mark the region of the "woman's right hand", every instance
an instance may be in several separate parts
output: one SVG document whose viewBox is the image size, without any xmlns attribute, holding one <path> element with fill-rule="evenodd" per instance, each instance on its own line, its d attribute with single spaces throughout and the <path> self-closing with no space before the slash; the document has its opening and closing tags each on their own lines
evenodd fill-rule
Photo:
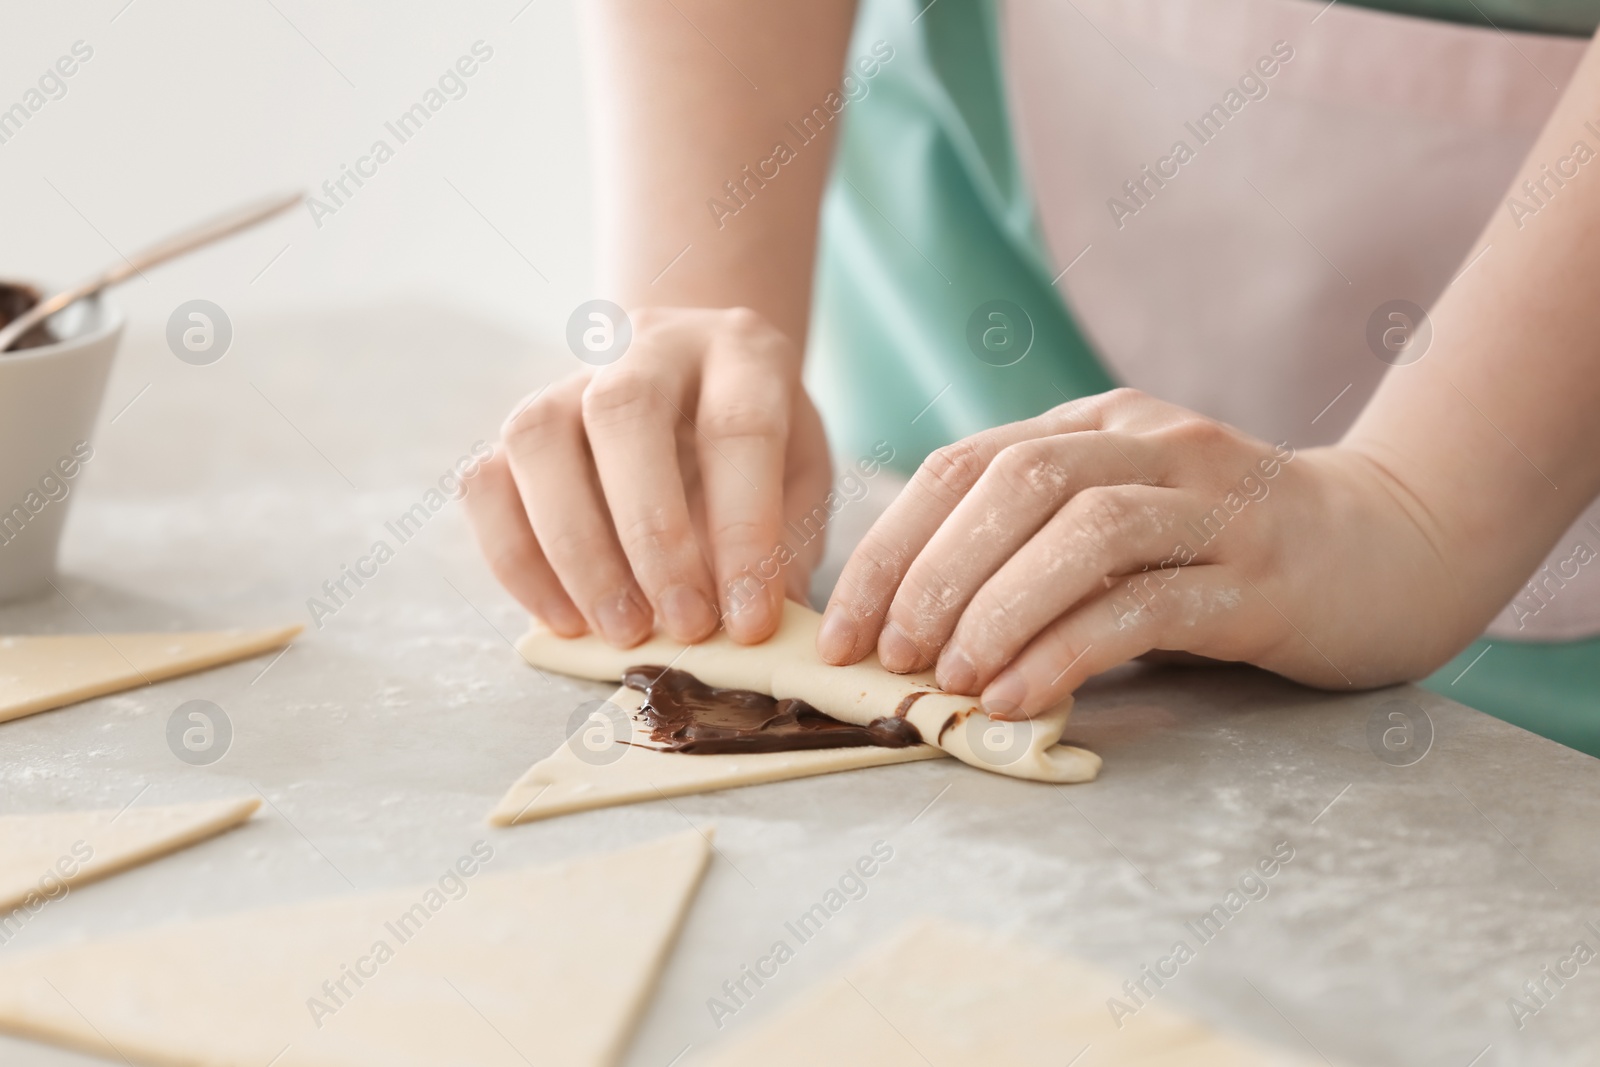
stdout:
<svg viewBox="0 0 1600 1067">
<path fill-rule="evenodd" d="M 534 393 L 517 406 L 502 426 L 500 449 L 468 480 L 465 500 L 476 537 L 495 575 L 521 604 L 558 634 L 573 637 L 592 630 L 614 646 L 629 647 L 649 637 L 656 622 L 677 641 L 701 641 L 722 625 L 740 643 L 761 642 L 776 630 L 785 593 L 800 600 L 820 554 L 821 538 L 795 547 L 781 543 L 782 526 L 821 503 L 832 481 L 823 424 L 800 382 L 801 350 L 762 316 L 748 309 L 646 308 L 632 313 L 633 341 L 620 361 L 574 374 Z"/>
</svg>

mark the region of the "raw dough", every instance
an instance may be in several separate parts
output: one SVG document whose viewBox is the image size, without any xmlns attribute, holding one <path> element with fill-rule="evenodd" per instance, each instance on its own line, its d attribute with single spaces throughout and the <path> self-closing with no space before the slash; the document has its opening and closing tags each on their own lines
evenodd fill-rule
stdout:
<svg viewBox="0 0 1600 1067">
<path fill-rule="evenodd" d="M 795 1002 L 691 1062 L 697 1067 L 811 1067 L 817 1063 L 872 1067 L 1062 1067 L 1309 1067 L 1309 1060 L 1227 1036 L 1178 1013 L 1157 998 L 1115 1025 L 1107 999 L 1125 996 L 1118 976 L 943 920 L 926 919 L 909 925 L 890 941 L 855 961 L 844 973 L 802 994 Z"/>
<path fill-rule="evenodd" d="M 533 1063 L 580 1067 L 614 1064 L 626 1048 L 707 863 L 708 841 L 693 830 L 627 850 L 504 874 L 494 873 L 495 858 L 452 883 L 466 887 L 456 900 L 441 891 L 442 881 L 404 890 L 337 898 L 186 923 L 0 960 L 0 1029 L 128 1061 L 173 1067 L 374 1067 L 436 1067 L 441 1064 L 520 1067 Z M 343 979 L 347 993 L 336 1006 L 322 985 Z M 404 941 L 390 927 L 420 910 Z M 313 996 L 335 1010 L 313 1014 Z M 380 940 L 391 946 L 388 959 L 376 958 Z"/>
<path fill-rule="evenodd" d="M 1092 781 L 1100 770 L 1100 757 L 1086 750 L 1058 744 L 1070 710 L 1067 704 L 1026 722 L 1011 724 L 988 719 L 975 699 L 938 691 L 932 672 L 897 676 L 881 667 L 875 654 L 855 665 L 840 667 L 823 664 L 814 649 L 820 614 L 789 601 L 778 634 L 759 646 L 740 646 L 720 632 L 699 645 L 685 647 L 659 635 L 632 649 L 618 650 L 592 634 L 573 639 L 559 637 L 536 623 L 516 646 L 525 659 L 536 667 L 599 680 L 616 681 L 629 666 L 649 664 L 678 667 L 712 685 L 750 689 L 777 697 L 801 699 L 835 718 L 863 725 L 896 711 L 907 698 L 916 696 L 906 716 L 928 742 L 973 766 L 1015 777 L 1060 783 Z"/>
<path fill-rule="evenodd" d="M 581 729 L 549 756 L 533 765 L 499 802 L 489 817 L 492 824 L 503 826 L 584 810 L 868 767 L 942 757 L 946 753 L 928 744 L 908 748 L 858 747 L 770 753 L 689 755 L 618 744 L 610 734 L 611 724 L 603 718 L 591 728 Z M 644 694 L 623 687 L 608 700 L 630 717 L 641 705 Z M 649 729 L 634 721 L 630 740 L 636 745 L 651 745 Z"/>
<path fill-rule="evenodd" d="M 261 804 L 258 797 L 144 808 L 0 816 L 0 925 L 7 914 L 36 894 L 40 899 L 59 893 L 58 885 L 75 886 L 104 877 L 189 846 L 248 820 Z"/>
<path fill-rule="evenodd" d="M 287 644 L 303 627 L 294 626 L 248 631 L 49 635 L 0 637 L 0 722 L 247 658 Z"/>
</svg>

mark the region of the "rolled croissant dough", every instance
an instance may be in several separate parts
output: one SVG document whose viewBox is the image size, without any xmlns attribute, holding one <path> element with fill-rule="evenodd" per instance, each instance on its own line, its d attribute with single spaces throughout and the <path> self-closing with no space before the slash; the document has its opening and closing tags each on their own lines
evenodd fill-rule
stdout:
<svg viewBox="0 0 1600 1067">
<path fill-rule="evenodd" d="M 871 746 L 765 753 L 693 755 L 653 750 L 648 728 L 630 718 L 644 701 L 642 693 L 623 687 L 607 701 L 630 719 L 631 744 L 621 744 L 607 733 L 612 724 L 604 715 L 589 728 L 581 728 L 552 754 L 537 763 L 515 783 L 490 814 L 490 823 L 503 826 L 584 810 L 888 764 L 944 757 L 945 753 L 928 744 L 899 749 Z"/>
<path fill-rule="evenodd" d="M 0 636 L 0 722 L 247 658 L 288 644 L 303 628 L 297 625 L 270 629 L 197 632 Z"/>
<path fill-rule="evenodd" d="M 1113 996 L 1127 1000 L 1120 978 L 1085 964 L 943 920 L 924 919 L 903 928 L 899 934 L 765 1020 L 730 1034 L 729 1040 L 690 1062 L 693 1067 L 811 1067 L 817 1063 L 882 1067 L 1062 1067 L 1309 1067 L 1310 1060 L 1223 1034 L 1153 999 L 1116 1023 L 1107 1003 Z"/>
<path fill-rule="evenodd" d="M 455 879 L 402 890 L 352 895 L 180 924 L 0 959 L 0 1030 L 73 1047 L 120 1061 L 176 1067 L 436 1067 L 441 1064 L 524 1067 L 530 1063 L 598 1067 L 615 1063 L 625 1050 L 707 864 L 709 841 L 693 830 L 622 851 L 502 874 L 494 857 L 463 869 L 445 860 Z M 378 960 L 377 943 L 389 945 L 388 958 Z M 313 997 L 331 1010 L 313 1010 Z"/>
<path fill-rule="evenodd" d="M 0 818 L 0 918 L 32 897 L 47 899 L 59 892 L 59 884 L 71 887 L 124 870 L 195 843 L 246 821 L 261 804 L 258 796 L 217 801 L 113 810 L 6 815 Z"/>
<path fill-rule="evenodd" d="M 1028 721 L 1013 724 L 987 718 L 974 698 L 944 693 L 937 688 L 932 672 L 898 675 L 883 669 L 875 654 L 857 664 L 841 667 L 822 663 L 814 648 L 821 615 L 796 603 L 786 602 L 781 627 L 770 640 L 755 646 L 738 645 L 721 632 L 698 645 L 683 646 L 659 635 L 632 649 L 618 650 L 592 634 L 572 639 L 559 637 L 536 623 L 516 646 L 524 658 L 535 667 L 614 683 L 628 667 L 645 664 L 672 666 L 689 672 L 711 685 L 755 690 L 779 698 L 797 698 L 838 719 L 862 725 L 896 712 L 905 700 L 914 697 L 905 716 L 927 741 L 972 766 L 1014 777 L 1061 783 L 1091 781 L 1102 763 L 1095 753 L 1058 743 L 1070 710 L 1066 705 Z"/>
</svg>

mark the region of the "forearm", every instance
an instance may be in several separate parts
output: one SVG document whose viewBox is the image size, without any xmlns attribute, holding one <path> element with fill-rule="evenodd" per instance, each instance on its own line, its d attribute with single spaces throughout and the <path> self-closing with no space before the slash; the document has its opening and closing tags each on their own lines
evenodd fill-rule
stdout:
<svg viewBox="0 0 1600 1067">
<path fill-rule="evenodd" d="M 750 4 L 726 0 L 596 0 L 585 4 L 601 289 L 605 294 L 632 306 L 750 307 L 803 346 L 808 318 L 820 199 L 831 159 L 834 124 L 803 146 L 786 126 L 812 111 L 839 85 L 854 12 L 853 0 Z M 764 179 L 758 170 L 781 140 L 794 156 Z M 733 213 L 712 209 L 716 201 Z"/>
<path fill-rule="evenodd" d="M 1434 339 L 1421 361 L 1393 368 L 1343 443 L 1375 460 L 1392 476 L 1462 588 L 1468 625 L 1480 625 L 1502 605 L 1600 488 L 1600 223 L 1600 53 L 1592 46 L 1456 280 L 1442 293 L 1431 314 Z M 1523 183 L 1536 183 L 1531 196 Z"/>
</svg>

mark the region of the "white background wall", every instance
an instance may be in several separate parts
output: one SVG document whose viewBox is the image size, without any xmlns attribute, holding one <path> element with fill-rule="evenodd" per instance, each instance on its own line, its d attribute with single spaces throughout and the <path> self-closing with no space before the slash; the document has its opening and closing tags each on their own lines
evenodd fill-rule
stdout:
<svg viewBox="0 0 1600 1067">
<path fill-rule="evenodd" d="M 94 48 L 93 58 L 0 151 L 0 276 L 66 284 L 199 218 L 277 189 L 315 188 L 365 152 L 384 129 L 480 38 L 495 50 L 459 100 L 450 101 L 338 214 L 317 227 L 305 209 L 119 290 L 133 334 L 159 331 L 176 305 L 197 296 L 216 301 L 238 319 L 425 298 L 524 336 L 533 347 L 557 343 L 568 312 L 590 293 L 589 209 L 580 60 L 572 0 L 488 0 L 466 3 L 282 0 L 92 0 L 27 4 L 7 0 L 0 42 L 0 108 L 10 107 L 79 39 Z"/>
</svg>

